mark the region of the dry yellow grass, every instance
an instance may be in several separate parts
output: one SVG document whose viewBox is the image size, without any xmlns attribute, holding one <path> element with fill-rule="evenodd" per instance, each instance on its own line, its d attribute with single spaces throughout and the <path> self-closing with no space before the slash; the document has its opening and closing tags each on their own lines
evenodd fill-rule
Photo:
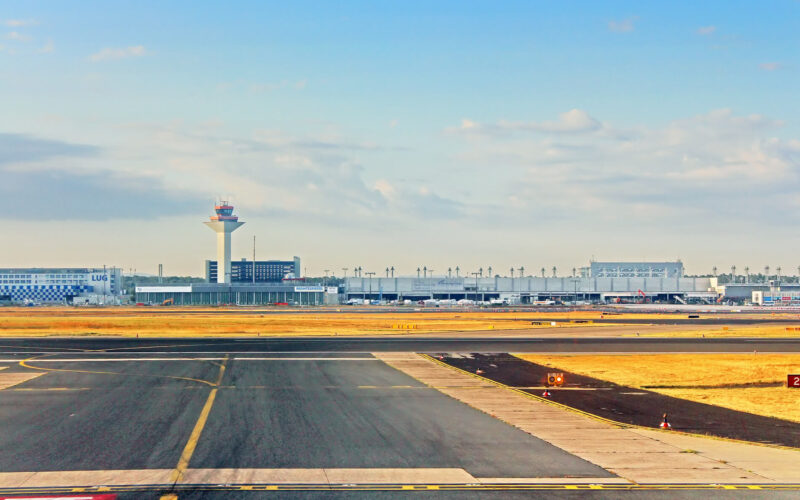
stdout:
<svg viewBox="0 0 800 500">
<path fill-rule="evenodd" d="M 535 363 L 589 376 L 623 385 L 651 390 L 667 395 L 752 413 L 800 422 L 800 390 L 785 388 L 786 376 L 790 373 L 800 373 L 800 354 L 664 354 L 642 355 L 563 355 L 555 356 L 520 354 L 516 356 Z M 780 386 L 759 387 L 754 384 L 784 384 Z"/>
<path fill-rule="evenodd" d="M 286 311 L 242 309 L 141 308 L 91 309 L 59 308 L 0 308 L 0 336 L 98 335 L 145 336 L 210 336 L 239 335 L 243 336 L 314 335 L 417 334 L 460 331 L 517 330 L 536 328 L 549 328 L 549 325 L 534 326 L 524 319 L 527 313 L 511 312 L 367 312 L 359 313 L 333 308 L 306 311 L 290 310 Z M 560 321 L 569 318 L 568 313 L 555 316 Z"/>
<path fill-rule="evenodd" d="M 444 309 L 406 310 L 399 311 L 376 307 L 357 312 L 349 307 L 325 307 L 310 309 L 246 308 L 150 307 L 96 308 L 39 307 L 35 308 L 0 308 L 0 336 L 103 335 L 136 336 L 199 336 L 356 335 L 392 335 L 503 330 L 518 331 L 541 329 L 543 333 L 555 332 L 548 322 L 556 321 L 558 327 L 592 327 L 587 332 L 596 335 L 635 335 L 638 330 L 644 335 L 681 336 L 719 335 L 798 336 L 800 331 L 788 331 L 782 326 L 766 326 L 748 329 L 732 327 L 728 330 L 700 327 L 693 331 L 682 327 L 587 323 L 569 323 L 573 321 L 592 321 L 607 317 L 618 319 L 686 319 L 686 314 L 662 313 L 656 314 L 634 313 L 608 315 L 594 310 L 559 312 L 525 311 L 457 311 Z M 531 325 L 533 319 L 543 321 L 542 325 Z M 779 317 L 797 318 L 797 315 L 783 315 Z"/>
<path fill-rule="evenodd" d="M 754 326 L 743 326 L 733 325 L 699 329 L 687 328 L 668 332 L 648 333 L 643 333 L 639 336 L 646 337 L 759 337 L 800 337 L 800 319 L 796 325 L 774 324 L 769 324 Z M 627 336 L 636 336 L 636 332 L 633 329 Z"/>
</svg>

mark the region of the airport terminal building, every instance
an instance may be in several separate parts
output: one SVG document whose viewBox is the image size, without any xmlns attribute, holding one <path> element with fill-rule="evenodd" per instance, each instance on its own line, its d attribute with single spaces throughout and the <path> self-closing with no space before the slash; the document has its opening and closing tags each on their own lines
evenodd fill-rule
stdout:
<svg viewBox="0 0 800 500">
<path fill-rule="evenodd" d="M 209 306 L 222 305 L 234 305 L 247 306 L 277 304 L 284 305 L 312 306 L 338 303 L 338 288 L 302 284 L 302 280 L 290 283 L 240 284 L 199 283 L 179 285 L 136 286 L 135 299 L 137 304 L 156 305 L 167 303 L 177 305 Z"/>
<path fill-rule="evenodd" d="M 526 304 L 555 300 L 562 301 L 625 302 L 652 301 L 685 303 L 692 301 L 710 303 L 719 297 L 709 278 L 681 277 L 615 277 L 611 278 L 533 277 L 514 278 L 497 276 L 481 278 L 449 277 L 346 278 L 345 283 L 345 299 L 394 300 L 459 300 L 464 299 L 484 302 L 496 299 L 505 300 L 509 303 Z"/>
<path fill-rule="evenodd" d="M 31 304 L 75 304 L 79 303 L 106 304 L 119 304 L 122 295 L 121 268 L 105 268 L 0 268 L 0 302 Z"/>
<path fill-rule="evenodd" d="M 300 258 L 296 256 L 291 260 L 278 260 L 256 261 L 254 266 L 253 261 L 249 261 L 243 258 L 239 261 L 231 261 L 231 283 L 253 283 L 280 282 L 285 279 L 299 278 L 301 275 L 301 265 Z M 213 283 L 218 281 L 218 264 L 216 260 L 207 260 L 205 267 L 206 282 Z"/>
</svg>

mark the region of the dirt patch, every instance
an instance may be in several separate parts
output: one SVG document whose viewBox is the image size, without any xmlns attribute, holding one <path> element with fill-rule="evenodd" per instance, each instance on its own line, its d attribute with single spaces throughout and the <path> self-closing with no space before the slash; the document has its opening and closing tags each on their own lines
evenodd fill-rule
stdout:
<svg viewBox="0 0 800 500">
<path fill-rule="evenodd" d="M 621 423 L 658 428 L 663 412 L 668 414 L 670 423 L 675 430 L 748 441 L 800 447 L 800 423 L 780 419 L 761 416 L 702 403 L 685 400 L 634 387 L 619 385 L 606 381 L 564 371 L 566 383 L 563 389 L 553 388 L 550 392 L 553 401 Z M 546 376 L 553 368 L 525 361 L 508 354 L 476 354 L 461 356 L 443 354 L 443 362 L 473 373 L 482 369 L 482 376 L 539 395 L 543 390 L 530 388 L 544 385 Z"/>
</svg>

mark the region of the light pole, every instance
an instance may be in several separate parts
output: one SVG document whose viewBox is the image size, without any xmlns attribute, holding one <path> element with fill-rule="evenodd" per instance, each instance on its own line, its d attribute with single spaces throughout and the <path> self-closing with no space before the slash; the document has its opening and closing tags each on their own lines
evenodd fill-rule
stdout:
<svg viewBox="0 0 800 500">
<path fill-rule="evenodd" d="M 389 275 L 389 267 L 386 267 L 385 272 L 386 272 L 386 276 L 388 279 Z"/>
<path fill-rule="evenodd" d="M 424 266 L 423 269 L 423 277 L 426 278 L 427 278 L 427 266 Z"/>
<path fill-rule="evenodd" d="M 480 276 L 482 279 L 483 272 L 483 268 L 481 267 L 480 266 L 479 271 Z"/>
<path fill-rule="evenodd" d="M 554 279 L 556 276 L 557 278 L 557 270 L 556 266 L 553 266 L 552 270 L 553 274 Z"/>
<path fill-rule="evenodd" d="M 456 275 L 457 279 L 459 277 L 459 273 L 460 269 L 459 266 L 456 266 L 455 271 L 456 271 Z M 800 270 L 800 265 L 799 268 Z"/>
<path fill-rule="evenodd" d="M 749 272 L 749 268 L 747 265 L 744 269 L 745 273 L 745 283 L 748 284 L 749 282 L 750 275 Z"/>
<path fill-rule="evenodd" d="M 765 273 L 765 282 L 768 282 L 769 278 L 769 274 L 770 266 L 768 265 L 764 267 Z"/>
<path fill-rule="evenodd" d="M 488 266 L 488 269 L 487 269 L 489 277 L 493 277 L 492 270 L 492 266 Z"/>
<path fill-rule="evenodd" d="M 475 301 L 478 302 L 478 279 L 479 273 L 477 272 L 472 272 L 471 275 L 473 275 L 475 278 Z"/>
<path fill-rule="evenodd" d="M 395 269 L 393 265 L 390 269 L 392 279 L 394 277 L 394 273 Z"/>
<path fill-rule="evenodd" d="M 714 266 L 712 268 L 712 273 L 713 277 L 717 278 L 717 268 L 718 267 Z"/>
<path fill-rule="evenodd" d="M 545 275 L 546 271 L 544 267 L 542 267 L 541 270 L 541 274 L 542 278 L 545 278 Z"/>
<path fill-rule="evenodd" d="M 731 267 L 731 282 L 735 284 L 737 282 L 736 275 L 736 267 L 737 266 L 733 265 Z"/>
<path fill-rule="evenodd" d="M 344 267 L 340 269 L 344 270 L 343 271 L 343 276 L 346 280 L 347 274 L 347 272 L 349 268 L 345 267 Z"/>
<path fill-rule="evenodd" d="M 376 275 L 375 274 L 375 272 L 367 272 L 365 273 L 369 278 L 369 290 L 370 302 L 372 299 L 372 276 Z"/>
<path fill-rule="evenodd" d="M 448 267 L 448 278 L 451 278 L 452 276 L 452 268 L 450 267 Z"/>
<path fill-rule="evenodd" d="M 419 280 L 420 276 L 420 268 L 418 267 L 416 271 L 417 271 L 417 277 Z"/>
<path fill-rule="evenodd" d="M 324 272 L 323 286 L 326 286 L 326 282 L 328 275 L 328 273 L 331 271 L 327 269 L 325 269 Z"/>
</svg>

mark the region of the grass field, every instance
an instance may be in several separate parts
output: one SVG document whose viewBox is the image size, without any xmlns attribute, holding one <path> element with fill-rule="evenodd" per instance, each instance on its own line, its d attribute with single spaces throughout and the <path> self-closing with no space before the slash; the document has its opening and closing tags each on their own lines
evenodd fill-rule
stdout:
<svg viewBox="0 0 800 500">
<path fill-rule="evenodd" d="M 536 328 L 550 328 L 550 324 L 534 326 L 530 321 L 523 321 L 524 314 L 513 312 L 351 312 L 346 308 L 303 311 L 293 310 L 288 311 L 241 309 L 224 310 L 177 308 L 105 308 L 89 309 L 67 308 L 0 308 L 0 336 L 105 335 L 128 336 L 207 336 L 234 335 L 241 336 L 398 334 L 465 331 L 518 330 Z M 570 314 L 553 314 L 554 320 L 563 321 L 568 319 Z"/>
<path fill-rule="evenodd" d="M 800 422 L 800 390 L 785 387 L 787 373 L 800 373 L 800 354 L 757 354 L 664 354 L 642 355 L 566 355 L 552 356 L 521 354 L 516 356 L 535 363 L 612 382 L 617 384 L 650 390 L 671 396 L 757 414 Z"/>
<path fill-rule="evenodd" d="M 668 326 L 604 324 L 595 322 L 604 318 L 624 319 L 686 319 L 686 314 L 664 313 L 632 313 L 610 314 L 594 310 L 560 312 L 520 310 L 501 311 L 430 309 L 390 309 L 377 307 L 358 310 L 344 306 L 301 309 L 255 308 L 132 307 L 110 308 L 74 308 L 64 307 L 0 308 L 0 336 L 110 335 L 115 336 L 203 336 L 354 335 L 388 335 L 491 331 L 523 332 L 530 331 L 535 335 L 563 332 L 562 327 L 571 328 L 563 335 L 571 335 L 581 332 L 598 336 L 642 335 L 675 336 L 800 336 L 800 318 L 797 314 L 776 316 L 772 314 L 747 316 L 766 318 L 787 317 L 798 320 L 798 327 L 767 325 L 754 327 Z M 557 330 L 551 327 L 551 322 L 556 322 Z M 710 313 L 701 317 L 715 317 Z M 733 315 L 718 315 L 723 318 Z"/>
</svg>

